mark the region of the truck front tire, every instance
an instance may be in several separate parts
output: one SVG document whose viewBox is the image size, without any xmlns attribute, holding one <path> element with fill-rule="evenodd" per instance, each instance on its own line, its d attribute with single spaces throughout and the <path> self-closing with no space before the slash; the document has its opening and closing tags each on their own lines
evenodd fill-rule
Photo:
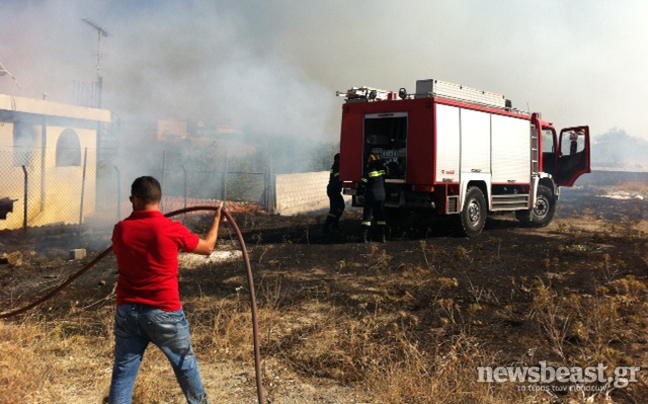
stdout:
<svg viewBox="0 0 648 404">
<path fill-rule="evenodd" d="M 554 217 L 556 204 L 555 203 L 555 198 L 552 191 L 546 185 L 539 185 L 535 204 L 532 210 L 528 211 L 520 211 L 516 212 L 516 216 L 519 221 L 525 225 L 533 227 L 544 227 L 551 223 Z"/>
<path fill-rule="evenodd" d="M 472 186 L 467 189 L 466 196 L 463 208 L 459 216 L 459 230 L 461 234 L 470 237 L 478 236 L 482 231 L 485 225 L 487 213 L 487 208 L 485 198 L 481 190 L 477 187 Z"/>
</svg>

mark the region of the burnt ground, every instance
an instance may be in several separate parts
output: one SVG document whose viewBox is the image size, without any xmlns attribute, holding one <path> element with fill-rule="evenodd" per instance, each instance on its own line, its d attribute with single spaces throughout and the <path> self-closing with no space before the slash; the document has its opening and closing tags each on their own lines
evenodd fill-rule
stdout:
<svg viewBox="0 0 648 404">
<path fill-rule="evenodd" d="M 257 283 L 260 307 L 287 313 L 281 321 L 289 324 L 296 310 L 323 301 L 331 309 L 357 319 L 378 314 L 415 317 L 417 323 L 408 330 L 422 348 L 434 352 L 430 330 L 442 330 L 445 336 L 467 335 L 484 349 L 495 354 L 499 364 L 546 361 L 575 364 L 592 363 L 615 351 L 614 365 L 648 366 L 645 332 L 646 315 L 629 304 L 618 309 L 635 317 L 622 324 L 606 318 L 613 334 L 602 344 L 593 343 L 597 329 L 578 334 L 578 325 L 593 326 L 586 314 L 560 317 L 558 300 L 621 295 L 644 302 L 648 270 L 647 208 L 648 186 L 635 181 L 600 187 L 591 184 L 563 192 L 554 223 L 544 229 L 524 228 L 510 215 L 490 217 L 482 236 L 470 239 L 454 236 L 449 221 L 410 217 L 405 226 L 391 226 L 388 243 L 359 243 L 360 222 L 358 210 L 347 211 L 341 223 L 342 232 L 326 236 L 319 231 L 324 214 L 290 217 L 239 213 L 236 218 L 248 245 Z M 22 265 L 0 264 L 0 299 L 3 309 L 19 307 L 44 291 L 58 284 L 109 245 L 109 231 L 62 226 L 0 233 L 0 253 L 22 252 Z M 306 330 L 286 331 L 287 324 L 265 325 L 263 355 L 288 368 L 291 382 L 328 387 L 317 394 L 276 382 L 269 394 L 280 402 L 360 402 L 365 390 L 341 391 L 361 379 L 349 374 L 349 369 L 334 363 L 322 367 L 301 359 L 300 340 L 312 335 Z M 111 258 L 74 283 L 72 287 L 35 310 L 35 315 L 54 321 L 69 315 L 72 309 L 98 310 L 111 305 L 117 267 Z M 180 280 L 186 312 L 200 325 L 200 299 L 206 295 L 229 300 L 245 288 L 240 262 L 224 262 L 206 271 L 185 271 Z M 612 392 L 616 402 L 645 402 L 646 385 L 638 384 L 628 390 Z M 557 338 L 544 321 L 550 313 L 543 309 L 552 306 L 564 332 Z M 233 235 L 226 229 L 221 236 L 220 250 L 237 249 Z M 71 248 L 87 248 L 91 256 L 79 262 L 67 259 Z M 617 287 L 620 281 L 631 279 L 644 286 L 634 292 Z M 198 231 L 205 228 L 206 221 L 196 216 L 187 224 Z M 552 298 L 543 302 L 543 291 L 549 291 Z M 249 398 L 251 388 L 241 388 Z"/>
</svg>

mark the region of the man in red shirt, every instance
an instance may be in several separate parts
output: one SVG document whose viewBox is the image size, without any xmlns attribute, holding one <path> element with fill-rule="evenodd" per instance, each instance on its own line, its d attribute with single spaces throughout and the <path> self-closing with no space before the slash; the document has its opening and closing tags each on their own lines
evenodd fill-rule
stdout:
<svg viewBox="0 0 648 404">
<path fill-rule="evenodd" d="M 147 346 L 151 342 L 161 349 L 170 361 L 178 381 L 189 404 L 202 404 L 209 402 L 203 386 L 197 361 L 192 347 L 188 323 L 180 301 L 178 282 L 178 250 L 209 256 L 216 245 L 221 217 L 221 206 L 217 210 L 213 224 L 206 238 L 202 240 L 180 223 L 167 218 L 160 212 L 161 188 L 159 183 L 154 177 L 138 177 L 132 184 L 130 198 L 133 208 L 133 213 L 115 226 L 112 240 L 119 270 L 117 289 L 117 310 L 115 324 L 115 359 L 109 397 L 109 404 L 131 404 L 135 381 Z"/>
</svg>

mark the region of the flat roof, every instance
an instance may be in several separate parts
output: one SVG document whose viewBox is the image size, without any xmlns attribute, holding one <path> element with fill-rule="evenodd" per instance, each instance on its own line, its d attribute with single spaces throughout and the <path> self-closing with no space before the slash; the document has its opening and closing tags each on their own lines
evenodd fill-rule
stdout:
<svg viewBox="0 0 648 404">
<path fill-rule="evenodd" d="M 4 94 L 0 94 L 0 110 L 12 111 L 22 113 L 68 118 L 101 122 L 111 122 L 111 114 L 109 110 L 72 105 L 37 99 L 22 97 L 17 97 Z"/>
</svg>

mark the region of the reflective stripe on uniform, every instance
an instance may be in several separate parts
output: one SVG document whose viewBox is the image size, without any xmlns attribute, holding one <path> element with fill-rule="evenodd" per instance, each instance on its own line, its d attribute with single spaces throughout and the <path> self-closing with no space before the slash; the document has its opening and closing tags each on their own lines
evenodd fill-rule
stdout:
<svg viewBox="0 0 648 404">
<path fill-rule="evenodd" d="M 336 177 L 339 177 L 340 173 L 338 172 L 333 174 L 335 178 Z"/>
<path fill-rule="evenodd" d="M 386 221 L 377 221 L 377 225 L 380 226 L 384 226 L 386 225 Z"/>
<path fill-rule="evenodd" d="M 381 170 L 377 171 L 373 171 L 368 173 L 368 175 L 370 178 L 382 176 L 386 174 L 384 170 Z"/>
<path fill-rule="evenodd" d="M 363 221 L 362 220 L 361 225 L 364 226 L 370 227 L 371 225 L 371 221 Z"/>
<path fill-rule="evenodd" d="M 328 217 L 332 217 L 333 218 L 337 217 L 337 215 L 333 213 L 329 213 L 328 216 Z"/>
<path fill-rule="evenodd" d="M 369 181 L 365 178 L 362 178 L 362 182 L 366 182 L 365 183 Z"/>
</svg>

